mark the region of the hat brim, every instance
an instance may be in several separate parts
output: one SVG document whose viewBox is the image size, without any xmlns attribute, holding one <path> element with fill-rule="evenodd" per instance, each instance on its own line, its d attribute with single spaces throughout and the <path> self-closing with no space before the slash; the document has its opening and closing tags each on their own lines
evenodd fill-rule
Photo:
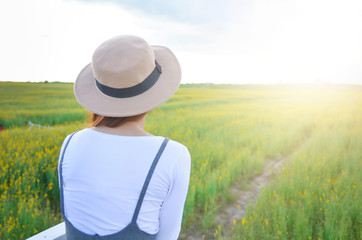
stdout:
<svg viewBox="0 0 362 240">
<path fill-rule="evenodd" d="M 91 64 L 88 64 L 79 74 L 74 85 L 74 92 L 77 100 L 83 107 L 92 112 L 100 115 L 112 117 L 122 117 L 138 115 L 149 111 L 157 107 L 168 100 L 176 91 L 178 89 L 181 79 L 181 69 L 178 61 L 174 54 L 167 47 L 159 46 L 151 46 L 154 52 L 156 60 L 160 65 L 162 69 L 162 73 L 156 83 L 149 89 L 145 92 L 136 96 L 127 98 L 117 98 L 108 96 L 104 94 L 97 88 Z"/>
</svg>

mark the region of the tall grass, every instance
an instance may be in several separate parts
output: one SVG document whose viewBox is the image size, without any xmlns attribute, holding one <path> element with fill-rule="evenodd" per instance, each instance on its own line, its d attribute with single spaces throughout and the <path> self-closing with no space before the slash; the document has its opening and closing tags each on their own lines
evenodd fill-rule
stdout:
<svg viewBox="0 0 362 240">
<path fill-rule="evenodd" d="M 187 85 L 180 88 L 176 95 L 165 104 L 149 113 L 146 122 L 146 130 L 155 135 L 161 135 L 183 143 L 189 148 L 192 158 L 192 170 L 188 195 L 186 200 L 183 223 L 183 229 L 189 229 L 197 223 L 207 230 L 215 226 L 214 218 L 218 208 L 232 197 L 228 193 L 229 186 L 238 180 L 247 183 L 251 177 L 261 172 L 264 166 L 270 159 L 293 151 L 294 147 L 302 143 L 309 136 L 313 137 L 324 120 L 320 113 L 331 111 L 329 124 L 336 124 L 340 112 L 334 110 L 337 105 L 340 109 L 347 105 L 359 106 L 362 89 L 353 87 L 304 87 L 227 86 Z M 66 135 L 88 125 L 84 122 L 55 125 L 52 129 L 20 128 L 16 127 L 0 132 L 0 197 L 1 201 L 0 212 L 0 239 L 17 239 L 30 236 L 59 222 L 60 221 L 58 184 L 56 168 L 60 145 Z M 68 102 L 70 111 L 78 111 L 72 94 L 72 85 L 67 85 L 64 90 L 64 99 L 73 99 Z M 32 98 L 31 93 L 25 94 L 13 90 L 14 101 L 19 103 L 24 102 L 23 98 Z M 39 117 L 46 116 L 44 124 L 55 120 L 60 116 L 38 111 Z M 61 101 L 53 102 L 49 100 L 47 104 L 67 109 L 68 105 Z M 50 86 L 43 83 L 45 95 L 43 102 L 52 90 Z M 356 106 L 353 111 L 343 113 L 347 114 L 361 114 Z M 41 101 L 42 96 L 38 91 L 34 97 Z M 3 120 L 12 122 L 11 118 L 1 115 Z M 19 104 L 19 114 L 25 109 Z M 29 90 L 34 88 L 33 84 L 28 84 Z M 351 129 L 355 131 L 356 125 L 351 125 Z M 315 152 L 320 152 L 316 147 Z M 18 109 L 13 107 L 14 112 Z"/>
<path fill-rule="evenodd" d="M 300 151 L 296 152 L 290 162 L 284 167 L 280 176 L 276 176 L 272 184 L 263 191 L 255 206 L 250 206 L 245 217 L 234 227 L 235 231 L 232 239 L 319 239 L 343 239 L 354 240 L 361 239 L 362 221 L 361 223 L 362 190 L 359 185 L 362 180 L 362 115 L 361 96 L 349 96 L 349 101 L 346 97 L 337 102 L 331 102 L 330 108 L 322 108 L 315 118 L 319 119 L 310 140 Z"/>
<path fill-rule="evenodd" d="M 84 120 L 86 117 L 86 113 L 82 107 L 77 103 L 73 94 L 73 84 L 65 83 L 33 83 L 11 82 L 0 82 L 0 124 L 5 128 L 12 128 L 18 126 L 27 126 L 30 120 L 33 123 L 44 125 L 51 125 L 67 123 L 75 121 Z"/>
</svg>

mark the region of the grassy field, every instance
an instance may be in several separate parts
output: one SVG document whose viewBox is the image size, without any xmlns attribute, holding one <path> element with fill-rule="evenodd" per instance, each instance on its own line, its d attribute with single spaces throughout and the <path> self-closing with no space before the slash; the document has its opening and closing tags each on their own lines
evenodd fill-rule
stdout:
<svg viewBox="0 0 362 240">
<path fill-rule="evenodd" d="M 190 150 L 192 158 L 192 170 L 189 191 L 184 210 L 183 231 L 188 231 L 195 225 L 210 232 L 205 238 L 259 239 L 361 239 L 361 200 L 356 196 L 361 196 L 361 189 L 359 185 L 362 165 L 362 86 L 243 86 L 221 85 L 183 85 L 167 103 L 149 113 L 145 129 L 155 135 L 162 135 L 185 144 Z M 73 84 L 51 83 L 0 83 L 0 124 L 6 128 L 0 134 L 0 239 L 23 239 L 60 222 L 58 183 L 56 167 L 61 143 L 67 134 L 87 126 L 87 113 L 76 101 L 72 92 Z M 296 152 L 281 174 L 273 178 L 272 184 L 264 189 L 255 206 L 250 206 L 245 217 L 236 221 L 231 233 L 223 233 L 222 226 L 217 226 L 215 216 L 220 208 L 234 200 L 229 188 L 237 181 L 247 183 L 262 170 L 271 159 L 293 152 L 295 147 L 307 142 Z M 30 121 L 46 126 L 51 125 L 51 129 L 23 126 Z"/>
<path fill-rule="evenodd" d="M 308 142 L 294 154 L 279 176 L 275 176 L 271 185 L 263 190 L 255 206 L 250 206 L 245 217 L 236 223 L 232 239 L 356 239 L 362 239 L 361 230 L 362 226 L 361 217 L 361 199 L 362 193 L 360 185 L 362 181 L 362 129 L 361 100 L 354 99 L 358 102 L 334 106 L 334 108 L 325 108 L 316 116 L 319 120 Z"/>
<path fill-rule="evenodd" d="M 35 123 L 46 125 L 62 124 L 80 120 L 85 120 L 86 115 L 82 107 L 77 102 L 73 94 L 71 94 L 73 90 L 73 84 L 63 83 L 31 83 L 33 84 L 20 82 L 15 83 L 0 82 L 0 102 L 1 106 L 0 111 L 0 124 L 6 128 L 10 128 L 18 126 L 23 126 L 28 124 L 29 120 Z"/>
</svg>

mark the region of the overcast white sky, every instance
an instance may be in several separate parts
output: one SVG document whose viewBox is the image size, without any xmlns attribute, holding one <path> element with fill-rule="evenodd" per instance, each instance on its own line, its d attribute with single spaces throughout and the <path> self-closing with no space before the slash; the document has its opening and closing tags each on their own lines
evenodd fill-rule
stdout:
<svg viewBox="0 0 362 240">
<path fill-rule="evenodd" d="M 116 35 L 129 34 L 141 36 L 151 44 L 164 45 L 173 50 L 178 57 L 183 71 L 183 83 L 198 82 L 231 83 L 325 82 L 362 84 L 362 1 L 358 0 L 221 0 L 100 0 L 0 0 L 0 81 L 57 81 L 74 82 L 80 70 L 91 61 L 92 52 L 100 43 Z"/>
</svg>

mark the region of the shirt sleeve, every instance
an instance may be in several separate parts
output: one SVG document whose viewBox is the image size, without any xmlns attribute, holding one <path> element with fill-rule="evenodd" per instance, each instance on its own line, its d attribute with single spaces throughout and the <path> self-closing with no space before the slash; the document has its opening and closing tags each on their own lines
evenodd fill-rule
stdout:
<svg viewBox="0 0 362 240">
<path fill-rule="evenodd" d="M 158 240 L 176 240 L 178 237 L 181 229 L 181 225 L 184 206 L 188 189 L 191 167 L 191 157 L 189 152 L 187 148 L 183 146 L 182 150 L 179 155 L 175 164 L 173 167 L 173 182 L 171 186 L 168 194 L 165 200 L 161 209 L 160 216 L 160 220 L 159 231 L 156 238 Z"/>
<path fill-rule="evenodd" d="M 64 140 L 61 146 L 60 153 L 59 151 L 58 164 L 58 177 L 59 189 L 61 189 L 60 184 L 60 168 L 61 158 L 66 144 L 70 136 L 69 134 Z"/>
</svg>

